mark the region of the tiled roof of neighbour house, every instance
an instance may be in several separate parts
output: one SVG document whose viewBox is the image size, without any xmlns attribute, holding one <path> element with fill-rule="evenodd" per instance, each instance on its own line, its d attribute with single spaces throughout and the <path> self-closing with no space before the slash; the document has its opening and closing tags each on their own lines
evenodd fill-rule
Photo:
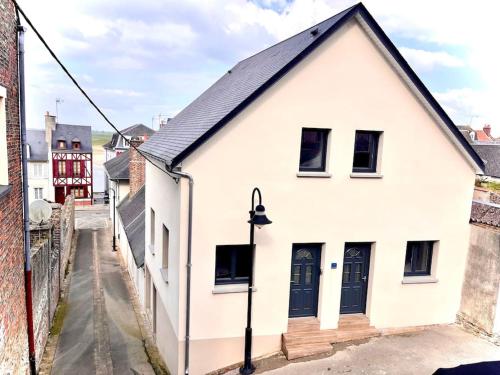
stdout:
<svg viewBox="0 0 500 375">
<path fill-rule="evenodd" d="M 29 154 L 28 161 L 48 161 L 48 144 L 45 139 L 45 130 L 41 129 L 27 129 L 26 136 L 26 140 L 29 146 Z"/>
<path fill-rule="evenodd" d="M 109 160 L 103 164 L 104 167 L 108 175 L 111 180 L 129 180 L 129 151 L 127 150 Z"/>
<path fill-rule="evenodd" d="M 62 124 L 56 123 L 56 128 L 53 132 L 52 137 L 52 150 L 59 152 L 65 152 L 92 153 L 92 135 L 91 126 Z M 71 143 L 74 138 L 78 138 L 80 141 L 80 149 L 76 150 L 72 149 L 72 143 Z M 57 144 L 58 140 L 66 140 L 66 149 L 59 149 Z"/>
<path fill-rule="evenodd" d="M 120 131 L 123 135 L 131 137 L 138 136 L 145 136 L 149 137 L 156 132 L 143 124 L 135 124 Z M 111 140 L 102 146 L 106 149 L 112 149 L 116 147 L 119 139 L 119 133 L 114 133 Z"/>
<path fill-rule="evenodd" d="M 472 205 L 470 222 L 472 222 L 490 225 L 496 227 L 500 227 L 500 205 L 481 201 L 473 201 Z"/>
<path fill-rule="evenodd" d="M 118 212 L 123 226 L 136 264 L 139 268 L 144 265 L 145 247 L 145 187 L 143 187 L 131 198 L 127 195 L 118 207 Z"/>
<path fill-rule="evenodd" d="M 482 130 L 475 130 L 476 140 L 477 141 L 481 142 L 484 141 L 492 141 L 493 139 L 489 136 Z"/>
<path fill-rule="evenodd" d="M 423 96 L 438 115 L 479 170 L 483 168 L 482 162 L 449 117 L 420 80 L 364 6 L 359 3 L 318 24 L 298 34 L 241 61 L 211 86 L 147 141 L 141 145 L 140 149 L 155 158 L 164 161 L 171 168 L 176 166 L 245 108 L 269 87 L 276 82 L 344 24 L 354 16 L 358 16 L 362 18 L 405 72 L 416 88 Z"/>
<path fill-rule="evenodd" d="M 496 144 L 495 143 L 485 144 L 477 144 L 477 143 L 472 146 L 476 152 L 485 162 L 485 175 L 493 177 L 500 178 L 500 143 Z"/>
</svg>

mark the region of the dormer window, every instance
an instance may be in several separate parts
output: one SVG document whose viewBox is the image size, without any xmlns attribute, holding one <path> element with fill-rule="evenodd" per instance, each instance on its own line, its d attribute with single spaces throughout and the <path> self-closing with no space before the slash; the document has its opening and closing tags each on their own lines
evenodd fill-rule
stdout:
<svg viewBox="0 0 500 375">
<path fill-rule="evenodd" d="M 75 150 L 80 150 L 81 144 L 80 145 L 80 140 L 78 138 L 74 138 L 72 141 L 72 148 Z"/>
<path fill-rule="evenodd" d="M 66 149 L 66 141 L 64 139 L 60 139 L 57 141 L 58 149 Z"/>
</svg>

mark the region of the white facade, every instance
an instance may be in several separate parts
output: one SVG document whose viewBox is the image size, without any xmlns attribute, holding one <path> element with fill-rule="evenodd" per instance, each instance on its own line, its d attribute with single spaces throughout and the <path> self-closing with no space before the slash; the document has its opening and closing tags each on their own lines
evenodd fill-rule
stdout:
<svg viewBox="0 0 500 375">
<path fill-rule="evenodd" d="M 358 20 L 352 19 L 182 162 L 182 171 L 194 175 L 190 355 L 190 374 L 201 374 L 239 362 L 243 359 L 247 301 L 246 284 L 215 285 L 216 246 L 248 243 L 248 213 L 252 188 L 261 187 L 268 216 L 274 222 L 256 233 L 253 316 L 253 356 L 257 357 L 281 350 L 281 334 L 286 332 L 289 319 L 291 260 L 293 244 L 319 244 L 321 249 L 317 316 L 322 330 L 336 328 L 339 321 L 345 244 L 362 242 L 369 244 L 370 254 L 365 313 L 376 328 L 395 328 L 454 322 L 458 311 L 468 245 L 470 208 L 476 169 L 425 102 L 407 82 Z M 171 372 L 178 375 L 184 372 L 184 338 L 185 332 L 188 183 L 182 178 L 178 183 L 147 162 L 146 169 L 146 244 L 152 248 L 146 251 L 145 292 L 153 298 L 156 290 L 157 345 Z M 299 173 L 302 128 L 329 129 L 325 173 Z M 353 148 L 358 130 L 381 132 L 376 174 L 353 173 Z M 404 276 L 407 241 L 435 241 L 430 276 Z M 162 275 L 161 242 L 162 224 L 169 228 L 170 236 L 168 281 Z"/>
<path fill-rule="evenodd" d="M 29 202 L 39 199 L 45 199 L 50 201 L 54 201 L 54 194 L 50 176 L 50 168 L 51 166 L 48 161 L 28 161 L 28 174 L 29 196 Z"/>
</svg>

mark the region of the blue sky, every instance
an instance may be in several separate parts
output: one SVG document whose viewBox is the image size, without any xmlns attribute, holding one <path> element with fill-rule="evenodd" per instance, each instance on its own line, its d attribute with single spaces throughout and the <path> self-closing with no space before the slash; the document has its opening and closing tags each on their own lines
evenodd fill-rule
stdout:
<svg viewBox="0 0 500 375">
<path fill-rule="evenodd" d="M 140 0 L 85 0 L 18 0 L 21 5 L 65 64 L 120 129 L 138 122 L 151 126 L 158 123 L 158 114 L 171 118 L 239 60 L 327 18 L 356 2 L 344 0 L 208 0 L 202 1 Z M 489 122 L 496 136 L 500 136 L 500 109 L 498 105 L 500 78 L 497 72 L 500 60 L 497 37 L 500 33 L 500 27 L 495 19 L 495 1 L 457 2 L 449 0 L 432 1 L 368 0 L 364 3 L 419 75 L 457 124 L 472 124 L 476 129 Z M 62 99 L 59 109 L 59 120 L 66 123 L 89 124 L 99 130 L 109 130 L 104 122 L 69 82 L 36 39 L 32 31 L 28 30 L 26 39 L 28 127 L 42 127 L 44 111 L 55 112 L 56 97 Z"/>
</svg>

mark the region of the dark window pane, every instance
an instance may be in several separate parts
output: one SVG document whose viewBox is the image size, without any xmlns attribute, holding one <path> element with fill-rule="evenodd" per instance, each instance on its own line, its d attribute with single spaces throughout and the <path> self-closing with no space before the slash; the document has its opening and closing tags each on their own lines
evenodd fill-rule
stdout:
<svg viewBox="0 0 500 375">
<path fill-rule="evenodd" d="M 327 130 L 307 129 L 303 129 L 302 134 L 300 158 L 300 170 L 312 170 L 323 171 L 325 168 L 326 148 L 327 140 Z"/>
<path fill-rule="evenodd" d="M 312 265 L 308 265 L 306 266 L 305 279 L 305 285 L 311 285 L 312 281 Z"/>
<path fill-rule="evenodd" d="M 405 261 L 404 273 L 411 273 L 412 269 L 411 261 L 412 259 L 412 248 L 409 244 L 407 247 Z"/>
<path fill-rule="evenodd" d="M 297 284 L 301 283 L 300 282 L 301 265 L 296 265 L 294 266 L 293 267 L 292 277 L 291 279 L 292 283 Z"/>
<path fill-rule="evenodd" d="M 407 276 L 430 275 L 432 258 L 433 241 L 412 241 L 407 243 L 407 247 L 405 260 L 404 275 Z"/>
<path fill-rule="evenodd" d="M 239 283 L 247 281 L 250 273 L 251 252 L 248 245 L 229 245 L 225 246 L 216 246 L 216 258 L 215 281 L 216 284 L 232 283 Z"/>
<path fill-rule="evenodd" d="M 379 134 L 378 132 L 357 131 L 355 135 L 354 155 L 353 162 L 353 172 L 376 172 L 377 154 Z"/>
<path fill-rule="evenodd" d="M 419 249 L 416 254 L 415 265 L 415 272 L 427 272 L 428 270 L 427 268 L 429 264 L 430 254 L 430 247 L 428 246 L 428 242 L 425 242 L 420 244 Z"/>
<path fill-rule="evenodd" d="M 360 282 L 361 280 L 361 263 L 356 263 L 355 265 L 354 282 Z"/>
<path fill-rule="evenodd" d="M 344 267 L 342 281 L 344 283 L 346 283 L 350 281 L 351 268 L 351 264 L 345 264 Z"/>
</svg>

